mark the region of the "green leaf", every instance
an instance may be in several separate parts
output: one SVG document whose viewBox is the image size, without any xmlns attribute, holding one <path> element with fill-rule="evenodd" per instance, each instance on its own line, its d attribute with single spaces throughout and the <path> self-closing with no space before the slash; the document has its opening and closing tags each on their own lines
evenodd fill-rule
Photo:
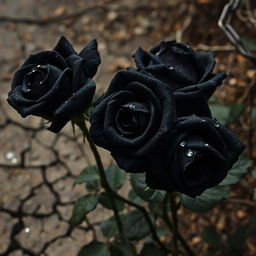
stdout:
<svg viewBox="0 0 256 256">
<path fill-rule="evenodd" d="M 165 192 L 161 190 L 150 189 L 145 182 L 145 174 L 141 173 L 137 173 L 135 174 L 131 174 L 131 184 L 136 194 L 146 201 L 158 201 L 156 202 L 162 201 L 166 193 L 167 192 Z"/>
<path fill-rule="evenodd" d="M 80 184 L 84 183 L 97 181 L 100 180 L 99 173 L 98 175 L 98 170 L 97 166 L 93 165 L 91 166 L 89 166 L 83 169 L 78 177 L 76 178 L 74 183 L 76 184 Z"/>
<path fill-rule="evenodd" d="M 217 118 L 217 119 L 221 124 L 226 125 L 227 123 L 227 119 L 228 121 L 230 111 L 229 107 L 223 105 L 217 104 L 209 104 L 210 109 L 212 113 L 213 118 L 214 117 Z"/>
<path fill-rule="evenodd" d="M 245 104 L 241 103 L 239 103 L 235 104 L 229 105 L 230 109 L 229 117 L 228 119 L 228 123 L 232 123 L 238 120 L 238 119 L 243 113 L 245 109 Z"/>
<path fill-rule="evenodd" d="M 101 203 L 104 207 L 108 209 L 112 209 L 112 205 L 108 197 L 106 192 L 102 192 L 99 197 L 99 203 Z M 118 211 L 122 211 L 124 208 L 124 202 L 123 202 L 119 200 L 115 199 L 115 201 Z M 113 198 L 112 200 L 114 200 Z"/>
<path fill-rule="evenodd" d="M 201 195 L 196 197 L 197 198 L 192 198 L 186 195 L 182 194 L 181 197 L 181 202 L 183 206 L 195 212 L 205 212 L 211 209 L 218 204 L 221 200 L 225 198 L 229 198 L 228 190 L 228 186 L 216 186 L 216 187 L 205 190 Z"/>
<path fill-rule="evenodd" d="M 113 217 L 109 218 L 109 219 L 102 222 L 101 221 L 100 228 L 102 233 L 104 237 L 108 237 L 108 238 L 116 236 L 118 233 L 118 229 L 115 218 Z"/>
<path fill-rule="evenodd" d="M 110 256 L 110 253 L 108 248 L 106 244 L 96 241 L 92 241 L 92 242 L 85 246 L 79 251 L 78 256 Z"/>
<path fill-rule="evenodd" d="M 111 255 L 112 256 L 135 256 L 137 255 L 134 247 L 131 243 L 124 241 L 126 242 L 118 242 L 113 244 L 110 249 Z"/>
<path fill-rule="evenodd" d="M 96 196 L 94 195 L 86 195 L 81 197 L 80 197 L 73 207 L 73 210 L 72 215 L 69 221 L 72 226 L 76 226 L 83 222 L 84 219 L 86 214 L 90 212 L 96 208 L 97 202 L 98 201 Z"/>
<path fill-rule="evenodd" d="M 164 252 L 154 244 L 152 243 L 146 243 L 142 249 L 140 253 L 140 256 L 164 256 L 167 254 Z"/>
<path fill-rule="evenodd" d="M 125 179 L 125 171 L 121 169 L 115 164 L 114 164 L 110 166 L 105 170 L 105 171 L 108 183 L 109 183 L 111 187 L 115 190 L 119 189 L 123 186 Z"/>
<path fill-rule="evenodd" d="M 147 222 L 145 218 L 140 211 L 136 210 L 129 212 L 128 214 L 124 216 L 124 220 L 123 224 L 125 233 L 127 238 L 131 240 L 139 240 L 147 236 L 150 232 L 150 230 Z"/>
<path fill-rule="evenodd" d="M 220 183 L 219 182 L 219 186 L 222 186 L 234 184 L 238 183 L 245 175 L 247 172 L 248 168 L 251 164 L 251 160 L 241 158 L 233 167 L 228 173 L 228 174 L 224 180 Z"/>
<path fill-rule="evenodd" d="M 131 201 L 141 205 L 142 204 L 145 202 L 142 198 L 137 195 L 133 189 L 129 191 L 128 195 L 128 199 Z"/>
<path fill-rule="evenodd" d="M 206 226 L 208 227 L 204 227 L 204 229 L 202 235 L 203 240 L 208 243 L 214 245 L 220 245 L 221 243 L 221 237 L 220 235 L 216 230 L 214 226 Z"/>
<path fill-rule="evenodd" d="M 241 116 L 244 111 L 245 107 L 245 105 L 241 103 L 242 104 L 232 104 L 228 105 L 212 104 L 209 105 L 212 112 L 212 115 L 217 118 L 217 119 L 221 124 L 226 125 L 235 122 Z"/>
</svg>

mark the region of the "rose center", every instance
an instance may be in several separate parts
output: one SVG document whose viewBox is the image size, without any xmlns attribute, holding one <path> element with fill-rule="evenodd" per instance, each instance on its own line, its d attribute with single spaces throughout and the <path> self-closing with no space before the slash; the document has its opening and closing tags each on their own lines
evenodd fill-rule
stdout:
<svg viewBox="0 0 256 256">
<path fill-rule="evenodd" d="M 190 186 L 197 186 L 203 183 L 208 179 L 209 175 L 209 166 L 206 164 L 210 162 L 208 160 L 199 153 L 198 153 L 194 160 L 186 165 L 184 171 L 184 176 L 186 184 Z"/>
<path fill-rule="evenodd" d="M 116 117 L 115 124 L 116 122 L 116 127 L 120 134 L 123 136 L 130 138 L 136 137 L 142 134 L 147 126 L 149 119 L 149 112 L 145 104 L 137 103 L 130 103 L 128 104 L 122 105 L 117 114 Z"/>
<path fill-rule="evenodd" d="M 34 98 L 37 98 L 43 95 L 47 90 L 44 85 L 44 80 L 46 79 L 48 72 L 48 70 L 46 66 L 38 65 L 38 66 L 33 68 L 32 71 L 25 75 L 24 80 L 24 88 L 26 93 Z"/>
</svg>

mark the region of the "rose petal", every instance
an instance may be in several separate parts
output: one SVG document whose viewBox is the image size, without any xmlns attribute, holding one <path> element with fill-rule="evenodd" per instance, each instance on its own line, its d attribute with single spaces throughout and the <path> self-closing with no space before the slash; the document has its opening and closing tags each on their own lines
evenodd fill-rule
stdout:
<svg viewBox="0 0 256 256">
<path fill-rule="evenodd" d="M 97 47 L 98 49 L 98 45 L 96 40 L 92 40 L 83 48 L 79 54 L 85 61 L 86 65 L 85 64 L 86 74 L 89 76 L 87 77 L 92 77 L 96 74 L 98 67 L 101 62 L 100 56 Z"/>
<path fill-rule="evenodd" d="M 210 75 L 213 70 L 216 63 L 215 61 L 213 52 L 207 52 L 205 53 L 199 52 L 196 53 L 196 57 L 197 59 L 199 64 L 202 71 L 201 72 L 201 78 L 199 82 L 200 83 L 206 80 L 209 75 Z"/>
<path fill-rule="evenodd" d="M 92 99 L 95 91 L 96 86 L 93 80 L 89 79 L 88 79 L 82 88 L 79 90 L 63 104 L 54 112 L 53 117 L 53 121 L 51 125 L 48 129 L 56 133 L 60 131 L 65 125 L 67 122 L 71 120 L 80 113 L 84 112 L 91 102 Z"/>
<path fill-rule="evenodd" d="M 65 59 L 69 57 L 69 56 L 73 54 L 77 54 L 77 53 L 74 49 L 71 43 L 68 41 L 66 37 L 62 36 L 61 37 L 57 43 L 53 50 L 57 52 Z"/>
</svg>

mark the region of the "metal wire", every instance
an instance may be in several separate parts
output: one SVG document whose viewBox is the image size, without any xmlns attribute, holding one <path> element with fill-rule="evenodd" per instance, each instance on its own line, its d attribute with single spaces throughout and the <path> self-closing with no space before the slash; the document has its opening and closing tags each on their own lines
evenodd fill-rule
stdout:
<svg viewBox="0 0 256 256">
<path fill-rule="evenodd" d="M 256 57 L 251 51 L 244 43 L 240 36 L 239 35 L 232 26 L 231 23 L 235 12 L 239 7 L 241 3 L 241 0 L 230 0 L 224 7 L 221 15 L 218 22 L 219 27 L 221 28 L 230 41 L 242 55 L 249 59 L 256 65 Z"/>
</svg>

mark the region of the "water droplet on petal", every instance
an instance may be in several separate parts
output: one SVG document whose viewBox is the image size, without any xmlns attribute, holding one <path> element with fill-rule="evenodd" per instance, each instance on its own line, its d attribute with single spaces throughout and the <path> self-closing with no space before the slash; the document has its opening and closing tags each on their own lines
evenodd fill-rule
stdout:
<svg viewBox="0 0 256 256">
<path fill-rule="evenodd" d="M 219 127 L 220 125 L 217 119 L 215 118 L 213 118 L 214 123 L 212 124 L 216 127 Z"/>
<path fill-rule="evenodd" d="M 192 157 L 194 153 L 193 152 L 191 149 L 189 149 L 186 154 L 188 157 Z"/>
<path fill-rule="evenodd" d="M 180 144 L 181 147 L 184 147 L 186 144 L 185 140 L 184 142 L 183 140 Z"/>
</svg>

